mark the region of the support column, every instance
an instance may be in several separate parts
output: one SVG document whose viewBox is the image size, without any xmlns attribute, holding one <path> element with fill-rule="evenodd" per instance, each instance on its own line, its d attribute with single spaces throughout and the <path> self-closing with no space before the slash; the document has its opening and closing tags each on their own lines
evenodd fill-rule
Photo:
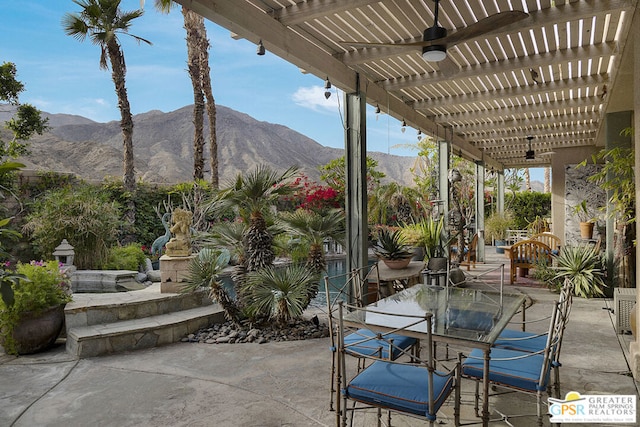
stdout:
<svg viewBox="0 0 640 427">
<path fill-rule="evenodd" d="M 366 95 L 359 91 L 354 93 L 345 94 L 345 155 L 346 177 L 346 244 L 347 264 L 349 271 L 366 266 L 368 262 L 368 243 L 366 165 Z"/>
<path fill-rule="evenodd" d="M 636 320 L 636 329 L 634 333 L 635 341 L 631 342 L 630 347 L 630 359 L 631 371 L 636 382 L 640 380 L 640 341 L 637 323 L 640 318 L 640 305 L 637 303 L 640 299 L 640 288 L 637 284 L 640 283 L 640 268 L 636 268 L 636 302 L 635 308 Z M 635 149 L 635 163 L 637 172 L 640 164 L 640 84 L 635 78 L 633 90 L 634 94 L 633 108 L 634 114 L 633 120 L 634 134 L 632 143 Z M 630 36 L 634 39 L 628 40 L 634 44 L 633 75 L 640 72 L 640 8 L 637 8 L 631 26 L 632 30 Z M 636 200 L 640 200 L 640 173 L 635 173 L 635 196 Z M 640 266 L 640 253 L 636 247 L 635 251 L 636 261 L 636 266 Z M 636 202 L 636 218 L 640 218 L 640 204 Z"/>
<path fill-rule="evenodd" d="M 475 232 L 478 233 L 478 239 L 476 249 L 476 262 L 485 262 L 485 243 L 484 234 L 485 206 L 484 202 L 485 182 L 485 177 L 486 169 L 483 161 L 478 161 L 476 164 L 476 191 L 475 198 L 476 210 L 475 224 L 476 228 Z"/>
<path fill-rule="evenodd" d="M 505 178 L 504 171 L 499 171 L 497 177 L 497 193 L 496 208 L 496 212 L 504 216 L 505 210 Z"/>
<path fill-rule="evenodd" d="M 439 194 L 439 214 L 445 215 L 445 221 L 447 221 L 447 214 L 449 211 L 449 189 L 448 172 L 449 168 L 450 146 L 446 140 L 437 140 L 438 152 L 438 176 L 439 180 L 438 184 Z"/>
</svg>

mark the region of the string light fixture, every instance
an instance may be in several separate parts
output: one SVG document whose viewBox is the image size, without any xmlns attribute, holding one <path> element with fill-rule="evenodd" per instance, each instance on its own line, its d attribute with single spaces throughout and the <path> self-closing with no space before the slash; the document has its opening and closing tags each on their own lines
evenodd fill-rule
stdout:
<svg viewBox="0 0 640 427">
<path fill-rule="evenodd" d="M 528 140 L 528 150 L 525 154 L 525 159 L 527 160 L 531 160 L 535 159 L 535 153 L 532 149 L 531 144 L 531 142 L 534 137 L 530 135 L 525 138 Z"/>
<path fill-rule="evenodd" d="M 330 90 L 332 87 L 331 83 L 328 76 L 326 78 L 324 87 L 325 89 L 324 95 L 326 99 L 329 99 L 330 95 L 331 97 L 331 92 Z"/>
<path fill-rule="evenodd" d="M 417 134 L 417 140 L 420 141 L 421 141 L 423 137 L 422 133 L 420 129 L 418 129 Z"/>
<path fill-rule="evenodd" d="M 406 122 L 403 118 L 401 125 L 401 132 L 404 133 L 405 133 L 407 124 L 406 123 Z"/>
<path fill-rule="evenodd" d="M 258 45 L 257 46 L 257 52 L 256 50 L 257 55 L 261 56 L 265 55 L 266 51 L 262 41 L 260 38 Z"/>
</svg>

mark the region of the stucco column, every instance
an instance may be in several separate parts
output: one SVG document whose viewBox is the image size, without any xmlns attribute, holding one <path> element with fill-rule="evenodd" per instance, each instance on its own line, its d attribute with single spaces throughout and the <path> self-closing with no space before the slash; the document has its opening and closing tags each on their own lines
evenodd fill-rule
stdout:
<svg viewBox="0 0 640 427">
<path fill-rule="evenodd" d="M 478 161 L 476 164 L 476 216 L 475 220 L 476 230 L 475 230 L 478 235 L 478 240 L 476 248 L 476 262 L 485 262 L 485 241 L 484 237 L 485 219 L 485 205 L 484 200 L 485 184 L 485 177 L 486 169 L 483 161 Z"/>
<path fill-rule="evenodd" d="M 366 95 L 360 92 L 345 94 L 345 137 L 346 195 L 346 244 L 347 264 L 349 271 L 367 266 L 368 261 L 368 236 L 367 213 L 366 162 Z"/>
<path fill-rule="evenodd" d="M 635 180 L 636 218 L 640 218 L 640 204 L 637 203 L 640 193 L 640 175 L 638 165 L 640 165 L 640 85 L 636 79 L 633 79 L 634 83 L 633 87 L 634 95 L 633 107 L 634 113 L 633 124 L 634 130 L 633 145 L 635 148 L 635 163 L 636 167 Z M 637 8 L 632 23 L 630 35 L 630 42 L 634 43 L 633 76 L 640 72 L 640 8 Z M 640 342 L 636 320 L 635 340 L 630 345 L 630 366 L 633 376 L 636 381 L 640 381 Z M 636 304 L 635 308 L 636 319 L 640 318 L 640 304 L 637 303 L 640 299 L 640 289 L 638 285 L 640 277 L 640 268 L 636 268 Z M 636 247 L 636 265 L 640 267 L 640 253 Z"/>
</svg>

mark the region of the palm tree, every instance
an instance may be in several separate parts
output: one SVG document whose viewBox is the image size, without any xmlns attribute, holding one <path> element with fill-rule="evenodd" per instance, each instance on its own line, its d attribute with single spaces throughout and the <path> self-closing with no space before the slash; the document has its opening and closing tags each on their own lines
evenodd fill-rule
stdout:
<svg viewBox="0 0 640 427">
<path fill-rule="evenodd" d="M 294 212 L 286 212 L 281 214 L 284 230 L 292 233 L 304 241 L 309 242 L 309 252 L 307 257 L 306 266 L 309 271 L 315 274 L 319 277 L 322 272 L 326 270 L 326 260 L 324 254 L 324 238 L 329 237 L 344 244 L 345 226 L 345 217 L 344 212 L 340 209 L 333 209 L 325 213 L 322 213 L 301 209 Z M 313 298 L 315 298 L 318 292 L 318 282 L 311 281 L 307 290 L 307 298 L 303 307 L 306 308 Z"/>
<path fill-rule="evenodd" d="M 209 122 L 210 156 L 211 182 L 213 188 L 219 188 L 216 122 L 216 106 L 212 91 L 209 62 L 209 51 L 210 46 L 203 17 L 184 6 L 182 10 L 185 29 L 187 33 L 188 69 L 192 83 L 194 98 L 194 144 L 194 179 L 204 179 L 204 147 L 205 143 L 204 132 L 204 115 L 205 105 Z M 156 0 L 155 5 L 158 10 L 168 13 L 174 3 L 170 0 Z M 141 0 L 141 5 L 144 6 L 144 0 Z"/>
<path fill-rule="evenodd" d="M 107 70 L 110 64 L 121 116 L 120 124 L 122 129 L 123 139 L 123 186 L 126 192 L 133 194 L 136 188 L 134 165 L 133 140 L 133 121 L 125 83 L 126 67 L 124 56 L 118 37 L 122 34 L 132 36 L 136 41 L 151 44 L 149 40 L 128 33 L 133 20 L 143 15 L 142 9 L 124 13 L 120 8 L 121 0 L 72 0 L 83 9 L 78 13 L 68 13 L 64 15 L 62 22 L 65 33 L 83 42 L 87 37 L 101 49 L 99 65 L 101 69 Z M 135 221 L 135 199 L 131 197 L 124 217 L 131 227 Z"/>
<path fill-rule="evenodd" d="M 299 209 L 294 212 L 285 212 L 281 214 L 284 229 L 309 243 L 309 253 L 307 259 L 307 264 L 311 270 L 319 274 L 326 269 L 326 261 L 324 255 L 323 243 L 325 238 L 329 237 L 339 242 L 343 242 L 345 229 L 345 217 L 344 212 L 340 209 L 333 209 L 324 214 L 303 209 Z"/>
<path fill-rule="evenodd" d="M 236 209 L 240 216 L 248 225 L 243 240 L 246 267 L 246 271 L 255 271 L 271 265 L 276 257 L 273 248 L 273 234 L 268 230 L 267 221 L 269 210 L 275 203 L 279 197 L 292 193 L 294 188 L 287 184 L 298 171 L 298 167 L 291 167 L 281 174 L 272 170 L 267 165 L 260 165 L 254 170 L 238 175 L 234 181 L 228 188 L 221 190 L 214 202 L 214 211 L 223 212 L 229 209 Z"/>
</svg>

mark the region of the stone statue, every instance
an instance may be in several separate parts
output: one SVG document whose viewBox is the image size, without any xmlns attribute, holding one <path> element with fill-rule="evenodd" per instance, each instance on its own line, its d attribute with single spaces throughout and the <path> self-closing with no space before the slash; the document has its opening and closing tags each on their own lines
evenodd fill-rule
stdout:
<svg viewBox="0 0 640 427">
<path fill-rule="evenodd" d="M 190 227 L 192 223 L 193 215 L 191 212 L 180 208 L 174 210 L 172 217 L 172 225 L 170 228 L 170 232 L 176 237 L 172 237 L 166 245 L 166 255 L 171 256 L 187 256 L 191 255 L 191 250 Z"/>
</svg>

